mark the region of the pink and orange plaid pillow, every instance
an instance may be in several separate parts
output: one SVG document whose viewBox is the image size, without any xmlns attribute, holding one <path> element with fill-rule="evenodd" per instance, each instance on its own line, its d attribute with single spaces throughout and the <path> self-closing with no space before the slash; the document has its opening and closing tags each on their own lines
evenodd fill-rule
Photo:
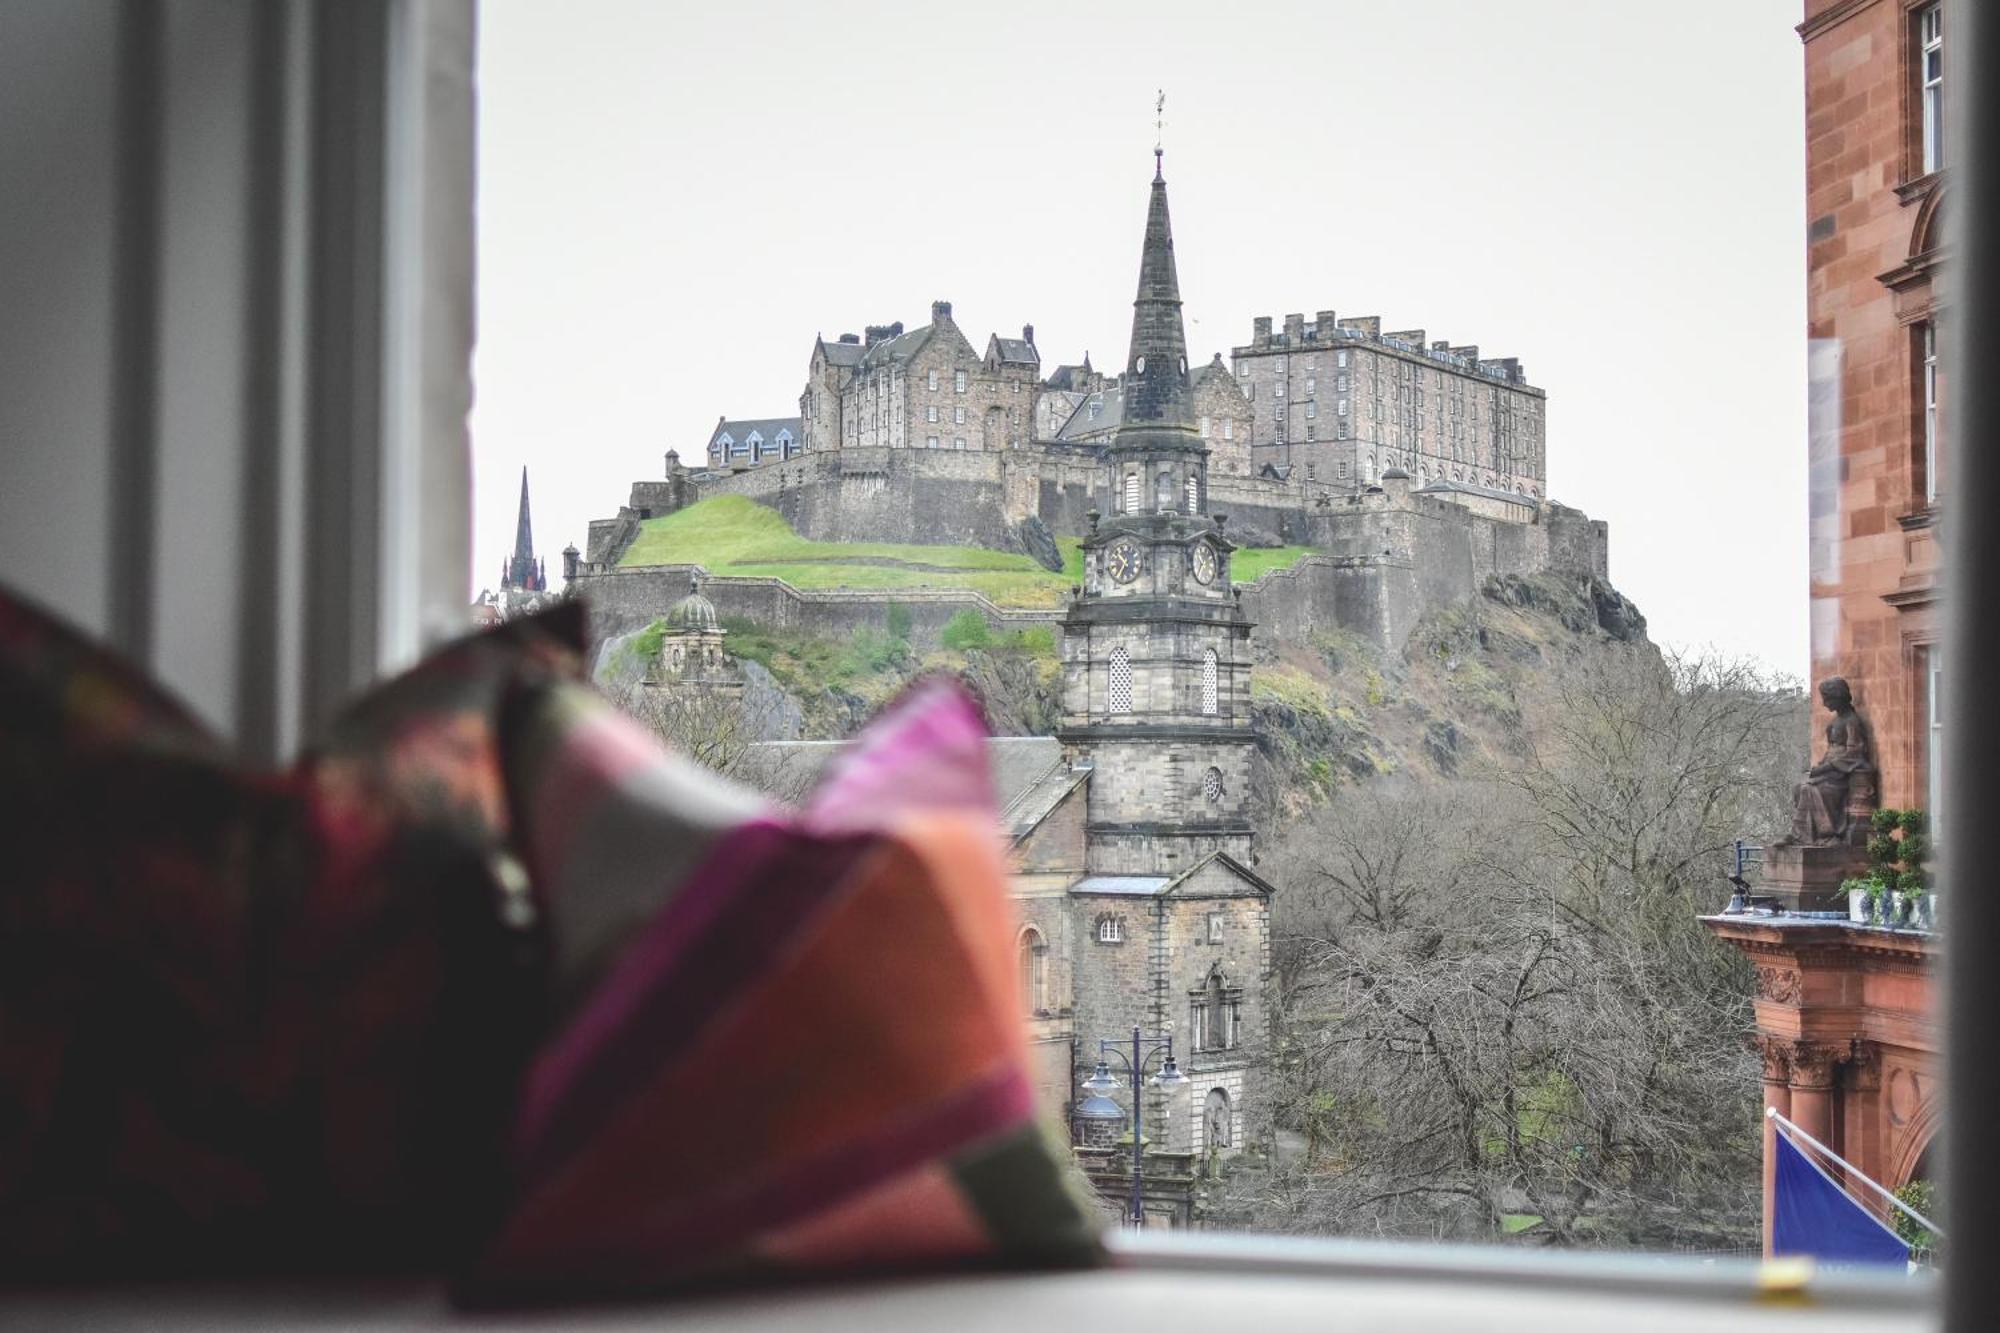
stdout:
<svg viewBox="0 0 2000 1333">
<path fill-rule="evenodd" d="M 1087 1264 L 1101 1257 L 1096 1225 L 1035 1117 L 1004 876 L 978 709 L 954 683 L 922 684 L 871 725 L 799 813 L 784 812 L 693 770 L 590 694 L 556 689 L 542 703 L 509 778 L 524 798 L 527 859 L 550 907 L 556 957 L 589 970 L 604 950 L 565 935 L 606 929 L 599 911 L 567 912 L 573 900 L 619 903 L 647 919 L 530 1069 L 515 1144 L 520 1199 L 466 1293 L 481 1301 L 646 1291 L 748 1275 L 836 1273 L 975 1263 Z M 673 846 L 668 860 L 604 855 L 610 829 L 645 830 L 622 844 Z"/>
</svg>

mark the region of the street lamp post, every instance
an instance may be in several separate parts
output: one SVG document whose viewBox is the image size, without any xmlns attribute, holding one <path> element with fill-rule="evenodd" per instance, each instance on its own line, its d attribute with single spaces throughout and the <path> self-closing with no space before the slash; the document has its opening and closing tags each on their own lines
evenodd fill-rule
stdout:
<svg viewBox="0 0 2000 1333">
<path fill-rule="evenodd" d="M 1127 1068 L 1132 1088 L 1132 1165 L 1128 1223 L 1136 1228 L 1144 1225 L 1142 1182 L 1143 1121 L 1143 1096 L 1146 1066 L 1156 1055 L 1163 1058 L 1161 1069 L 1149 1079 L 1152 1085 L 1170 1090 L 1189 1082 L 1179 1069 L 1173 1054 L 1171 1035 L 1163 1035 L 1148 1042 L 1139 1026 L 1133 1027 L 1129 1057 L 1112 1039 L 1100 1039 L 1100 1057 L 1091 1076 L 1080 1085 L 1092 1095 L 1078 1109 L 1078 1117 L 1097 1120 L 1122 1119 L 1125 1115 L 1107 1095 L 1121 1086 L 1110 1070 L 1106 1056 L 1116 1055 Z"/>
</svg>

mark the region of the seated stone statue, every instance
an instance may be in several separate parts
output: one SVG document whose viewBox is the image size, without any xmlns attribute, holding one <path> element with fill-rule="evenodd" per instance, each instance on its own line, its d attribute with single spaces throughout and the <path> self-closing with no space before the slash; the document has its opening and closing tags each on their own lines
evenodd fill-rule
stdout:
<svg viewBox="0 0 2000 1333">
<path fill-rule="evenodd" d="M 1825 730 L 1826 744 L 1822 759 L 1811 767 L 1794 792 L 1793 828 L 1788 843 L 1822 846 L 1860 842 L 1866 835 L 1866 814 L 1875 799 L 1875 770 L 1871 759 L 1867 727 L 1854 708 L 1848 683 L 1842 677 L 1830 677 L 1819 684 L 1820 701 L 1835 715 Z"/>
</svg>

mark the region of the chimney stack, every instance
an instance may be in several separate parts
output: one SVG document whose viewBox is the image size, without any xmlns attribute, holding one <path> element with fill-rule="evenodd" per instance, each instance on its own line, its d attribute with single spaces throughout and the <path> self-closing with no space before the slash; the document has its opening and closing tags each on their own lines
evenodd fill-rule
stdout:
<svg viewBox="0 0 2000 1333">
<path fill-rule="evenodd" d="M 931 308 L 932 324 L 950 323 L 952 316 L 952 307 L 950 301 L 933 301 Z"/>
<path fill-rule="evenodd" d="M 1293 313 L 1285 315 L 1284 326 L 1286 336 L 1295 344 L 1303 340 L 1304 320 L 1303 313 Z"/>
<path fill-rule="evenodd" d="M 1269 345 L 1271 339 L 1272 321 L 1271 317 L 1256 317 L 1253 324 L 1253 346 L 1264 347 Z"/>
<path fill-rule="evenodd" d="M 1022 330 L 1022 336 L 1024 341 L 1033 346 L 1035 342 L 1035 335 L 1034 326 L 1031 324 L 1024 324 Z"/>
</svg>

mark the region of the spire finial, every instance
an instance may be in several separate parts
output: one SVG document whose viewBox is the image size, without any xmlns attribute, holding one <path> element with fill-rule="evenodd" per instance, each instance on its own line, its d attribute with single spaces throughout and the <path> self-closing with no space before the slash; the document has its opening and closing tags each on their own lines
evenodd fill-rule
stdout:
<svg viewBox="0 0 2000 1333">
<path fill-rule="evenodd" d="M 1156 180 L 1163 179 L 1163 135 L 1164 113 L 1164 90 L 1157 91 L 1156 104 L 1156 140 L 1155 147 L 1156 169 Z"/>
</svg>

